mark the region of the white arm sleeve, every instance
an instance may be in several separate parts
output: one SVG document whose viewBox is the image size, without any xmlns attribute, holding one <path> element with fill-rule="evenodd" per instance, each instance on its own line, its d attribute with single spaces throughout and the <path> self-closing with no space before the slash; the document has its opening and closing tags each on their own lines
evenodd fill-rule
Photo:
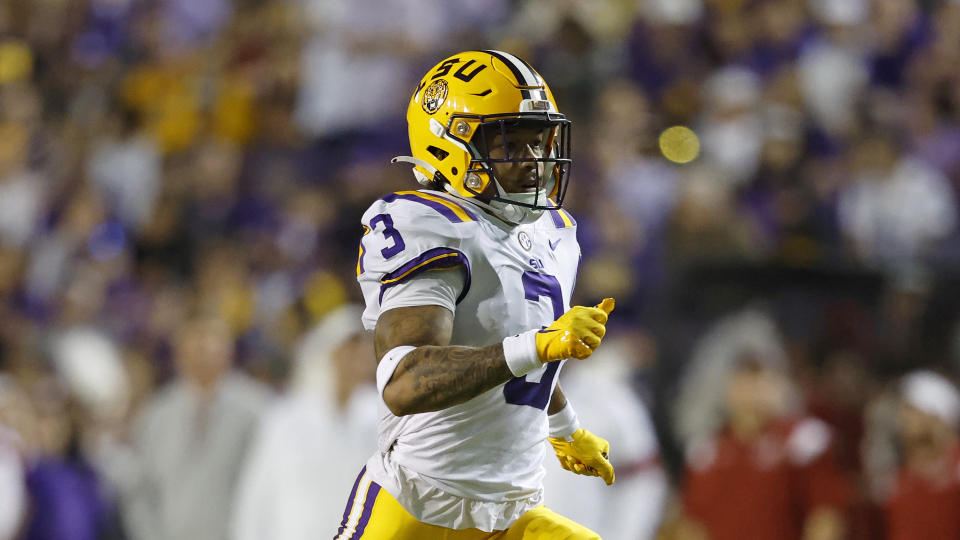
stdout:
<svg viewBox="0 0 960 540">
<path fill-rule="evenodd" d="M 431 270 L 390 288 L 385 291 L 380 306 L 380 314 L 394 308 L 427 305 L 437 305 L 445 307 L 454 314 L 456 309 L 456 301 L 465 284 L 464 272 L 458 268 Z"/>
</svg>

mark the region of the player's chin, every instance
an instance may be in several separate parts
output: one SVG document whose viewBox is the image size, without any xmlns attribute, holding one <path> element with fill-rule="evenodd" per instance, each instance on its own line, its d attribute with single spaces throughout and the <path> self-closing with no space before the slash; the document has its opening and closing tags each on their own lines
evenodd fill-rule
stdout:
<svg viewBox="0 0 960 540">
<path fill-rule="evenodd" d="M 538 189 L 537 183 L 531 184 L 524 182 L 518 182 L 512 184 L 513 188 L 505 190 L 511 193 L 535 193 Z"/>
</svg>

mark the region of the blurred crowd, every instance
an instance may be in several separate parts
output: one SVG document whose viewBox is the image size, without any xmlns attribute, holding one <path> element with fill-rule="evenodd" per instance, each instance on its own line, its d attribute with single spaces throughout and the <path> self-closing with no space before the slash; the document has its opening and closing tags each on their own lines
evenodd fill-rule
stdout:
<svg viewBox="0 0 960 540">
<path fill-rule="evenodd" d="M 404 110 L 417 79 L 439 59 L 469 48 L 499 48 L 527 59 L 542 73 L 574 126 L 573 177 L 565 204 L 577 218 L 584 257 L 574 303 L 617 297 L 608 355 L 595 366 L 578 366 L 564 379 L 584 418 L 610 430 L 618 491 L 574 489 L 548 470 L 548 501 L 611 539 L 838 538 L 960 538 L 960 399 L 954 386 L 960 375 L 960 5 L 957 0 L 57 0 L 3 0 L 0 12 L 0 539 L 289 539 L 333 535 L 354 474 L 375 447 L 376 400 L 372 348 L 359 326 L 355 270 L 360 214 L 374 199 L 391 191 L 417 188 L 409 168 L 389 165 L 389 157 L 407 152 Z M 700 155 L 688 164 L 673 163 L 662 156 L 657 135 L 674 124 L 688 126 L 699 136 Z M 618 407 L 590 395 L 599 378 Z"/>
</svg>

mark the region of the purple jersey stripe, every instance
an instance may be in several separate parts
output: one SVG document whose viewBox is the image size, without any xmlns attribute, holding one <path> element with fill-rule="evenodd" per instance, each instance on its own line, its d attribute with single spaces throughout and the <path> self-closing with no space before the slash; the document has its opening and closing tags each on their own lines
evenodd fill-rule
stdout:
<svg viewBox="0 0 960 540">
<path fill-rule="evenodd" d="M 565 228 L 565 224 L 558 210 L 549 210 L 550 214 L 556 227 L 559 228 Z"/>
<path fill-rule="evenodd" d="M 392 272 L 384 275 L 381 279 L 381 288 L 379 298 L 381 303 L 385 291 L 391 287 L 431 269 L 446 268 L 451 268 L 461 265 L 466 269 L 464 287 L 457 299 L 457 304 L 465 297 L 469 290 L 471 283 L 471 274 L 469 261 L 463 253 L 453 248 L 441 248 L 430 249 Z"/>
<path fill-rule="evenodd" d="M 348 540 L 356 540 L 362 538 L 366 527 L 370 518 L 374 504 L 381 488 L 381 486 L 371 481 L 367 494 L 362 515 L 361 514 L 356 531 Z"/>
<path fill-rule="evenodd" d="M 562 212 L 564 216 L 568 219 L 573 226 L 574 226 L 578 225 L 576 221 L 570 213 L 565 210 L 561 208 L 558 212 Z"/>
<path fill-rule="evenodd" d="M 365 465 L 361 470 L 356 479 L 349 496 L 340 526 L 337 533 L 334 537 L 334 539 L 338 538 L 343 532 L 347 524 L 359 484 L 361 479 L 364 476 L 366 469 Z"/>
<path fill-rule="evenodd" d="M 464 221 L 458 216 L 448 207 L 441 203 L 411 194 L 394 193 L 383 197 L 380 199 L 388 203 L 400 199 L 416 202 L 431 207 L 446 218 L 453 223 L 460 223 Z M 475 221 L 477 217 L 460 205 L 456 205 Z M 446 201 L 450 204 L 456 204 L 451 201 Z"/>
</svg>

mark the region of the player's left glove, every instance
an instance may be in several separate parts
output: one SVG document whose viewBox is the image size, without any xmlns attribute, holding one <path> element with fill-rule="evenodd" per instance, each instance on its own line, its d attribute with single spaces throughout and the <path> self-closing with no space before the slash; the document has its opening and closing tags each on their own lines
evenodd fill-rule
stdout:
<svg viewBox="0 0 960 540">
<path fill-rule="evenodd" d="M 606 298 L 595 307 L 575 306 L 562 315 L 542 330 L 533 329 L 504 339 L 502 344 L 504 359 L 514 377 L 521 377 L 533 370 L 542 368 L 544 363 L 563 360 L 569 358 L 584 359 L 590 356 L 599 345 L 606 331 L 606 325 L 609 315 L 615 307 L 614 298 Z"/>
<path fill-rule="evenodd" d="M 606 298 L 596 307 L 577 306 L 573 307 L 547 327 L 537 332 L 535 336 L 537 353 L 543 363 L 569 358 L 584 359 L 590 356 L 601 343 L 606 331 L 605 327 L 610 313 L 614 309 L 615 301 L 611 298 Z"/>
<path fill-rule="evenodd" d="M 581 428 L 565 438 L 550 437 L 549 441 L 553 447 L 562 467 L 577 474 L 602 477 L 608 486 L 615 482 L 614 468 L 608 459 L 609 455 L 609 442 Z"/>
</svg>

